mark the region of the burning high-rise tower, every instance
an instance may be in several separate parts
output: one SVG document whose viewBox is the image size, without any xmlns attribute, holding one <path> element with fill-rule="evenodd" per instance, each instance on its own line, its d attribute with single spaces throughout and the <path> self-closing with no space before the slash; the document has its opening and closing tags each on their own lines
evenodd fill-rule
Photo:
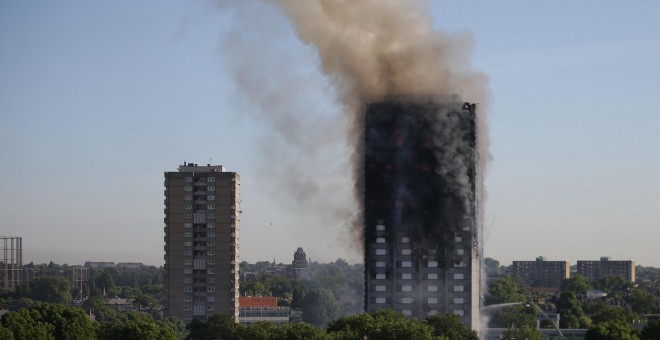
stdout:
<svg viewBox="0 0 660 340">
<path fill-rule="evenodd" d="M 480 231 L 478 198 L 481 185 L 477 143 L 477 121 L 474 104 L 463 103 L 458 96 L 398 97 L 391 96 L 367 106 L 365 121 L 364 158 L 364 200 L 365 308 L 368 313 L 383 308 L 391 308 L 414 318 L 422 319 L 434 314 L 456 313 L 467 326 L 477 329 L 479 318 L 480 258 Z"/>
</svg>

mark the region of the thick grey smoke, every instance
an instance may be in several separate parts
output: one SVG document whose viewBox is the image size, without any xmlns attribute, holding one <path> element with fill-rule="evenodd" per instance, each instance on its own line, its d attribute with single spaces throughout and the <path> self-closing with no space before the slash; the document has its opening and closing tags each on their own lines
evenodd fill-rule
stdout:
<svg viewBox="0 0 660 340">
<path fill-rule="evenodd" d="M 258 1 L 222 2 L 223 7 L 236 10 L 238 20 L 244 20 L 246 25 L 261 25 L 262 34 L 258 43 L 250 43 L 250 37 L 239 31 L 223 41 L 223 50 L 227 54 L 229 69 L 253 102 L 263 109 L 263 117 L 272 127 L 273 140 L 264 144 L 267 149 L 264 160 L 267 166 L 277 165 L 274 173 L 282 177 L 281 188 L 305 207 L 311 207 L 331 218 L 343 218 L 347 224 L 353 226 L 354 235 L 360 235 L 362 230 L 361 208 L 363 201 L 362 184 L 363 168 L 362 146 L 365 103 L 377 101 L 389 95 L 416 96 L 440 94 L 456 94 L 467 101 L 479 103 L 478 115 L 479 149 L 482 162 L 487 158 L 485 120 L 483 116 L 487 102 L 487 76 L 470 68 L 471 37 L 464 33 L 450 33 L 434 30 L 428 8 L 428 1 L 372 0 L 274 0 L 265 2 Z M 268 48 L 276 45 L 277 34 L 266 18 L 253 13 L 274 14 L 273 5 L 279 7 L 293 25 L 295 34 L 317 54 L 321 70 L 326 77 L 327 95 L 337 99 L 342 111 L 338 116 L 318 114 L 304 100 L 309 84 L 305 75 L 296 74 L 293 68 L 282 67 L 284 58 Z M 327 153 L 332 155 L 335 164 L 350 164 L 353 194 L 345 200 L 328 199 L 328 190 L 335 185 L 323 182 L 324 178 L 308 170 L 321 169 L 328 160 Z M 453 158 L 435 171 L 461 173 L 455 166 L 461 166 L 460 154 L 442 156 Z M 437 125 L 438 143 L 451 142 L 451 131 L 442 131 L 443 125 Z M 349 146 L 351 155 L 341 154 L 343 144 Z M 277 152 L 284 145 L 290 152 Z M 304 167 L 299 166 L 302 159 L 308 162 Z M 277 65 L 266 70 L 263 65 Z"/>
</svg>

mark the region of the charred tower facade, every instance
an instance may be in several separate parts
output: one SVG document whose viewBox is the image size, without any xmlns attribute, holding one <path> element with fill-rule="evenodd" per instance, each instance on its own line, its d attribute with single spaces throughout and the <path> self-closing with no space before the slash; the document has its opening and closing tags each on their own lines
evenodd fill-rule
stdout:
<svg viewBox="0 0 660 340">
<path fill-rule="evenodd" d="M 481 184 L 478 157 L 475 105 L 463 102 L 456 96 L 430 96 L 426 97 L 389 97 L 379 102 L 369 104 L 366 111 L 364 148 L 365 220 L 364 236 L 365 248 L 365 308 L 368 313 L 384 308 L 391 308 L 419 320 L 434 314 L 456 313 L 467 326 L 477 329 L 479 320 L 480 272 L 480 217 L 478 201 Z"/>
</svg>

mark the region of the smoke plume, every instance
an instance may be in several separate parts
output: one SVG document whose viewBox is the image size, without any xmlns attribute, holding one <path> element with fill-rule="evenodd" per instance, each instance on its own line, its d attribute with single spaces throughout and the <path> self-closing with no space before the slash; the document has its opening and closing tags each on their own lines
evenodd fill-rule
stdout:
<svg viewBox="0 0 660 340">
<path fill-rule="evenodd" d="M 429 1 L 371 0 L 267 0 L 261 1 L 222 1 L 222 10 L 234 10 L 234 19 L 261 33 L 253 35 L 237 29 L 222 41 L 222 48 L 230 71 L 251 102 L 262 109 L 263 116 L 254 118 L 267 122 L 272 130 L 263 145 L 262 160 L 270 173 L 280 178 L 278 189 L 307 209 L 313 209 L 330 220 L 343 220 L 356 236 L 362 235 L 364 116 L 367 103 L 375 102 L 392 95 L 413 97 L 440 94 L 456 94 L 467 101 L 479 103 L 477 122 L 480 162 L 487 160 L 485 120 L 483 116 L 487 102 L 487 77 L 470 67 L 471 35 L 464 33 L 449 33 L 435 30 L 428 6 Z M 306 71 L 294 68 L 295 56 L 275 52 L 283 50 L 276 42 L 288 32 L 279 33 L 263 15 L 274 15 L 278 9 L 289 19 L 295 33 L 309 48 L 295 51 L 317 57 L 326 82 L 313 82 Z M 324 102 L 319 106 L 311 106 L 304 100 L 311 87 L 322 88 L 318 91 L 337 102 Z M 326 180 L 337 174 L 350 177 L 351 192 L 344 192 L 341 186 Z M 451 131 L 444 131 L 442 125 L 432 127 L 438 134 L 437 143 L 451 142 Z M 435 171 L 450 173 L 461 160 L 451 159 Z M 339 107 L 341 112 L 328 114 L 319 112 L 324 107 Z M 362 241 L 354 243 L 358 252 L 362 245 Z M 460 155 L 443 155 L 447 157 L 460 157 Z M 362 237 L 353 237 L 354 242 Z"/>
</svg>

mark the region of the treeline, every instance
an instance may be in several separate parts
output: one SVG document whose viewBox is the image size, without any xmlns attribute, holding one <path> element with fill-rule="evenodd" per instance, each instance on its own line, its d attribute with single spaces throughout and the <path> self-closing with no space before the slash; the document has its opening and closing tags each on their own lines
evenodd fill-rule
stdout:
<svg viewBox="0 0 660 340">
<path fill-rule="evenodd" d="M 564 280 L 558 295 L 543 296 L 534 294 L 531 288 L 525 285 L 521 278 L 504 275 L 489 286 L 485 304 L 496 308 L 485 308 L 489 317 L 489 328 L 509 328 L 513 330 L 525 330 L 525 337 L 532 339 L 540 339 L 540 333 L 535 330 L 538 316 L 545 316 L 541 321 L 541 328 L 576 328 L 589 329 L 587 339 L 660 339 L 660 321 L 653 318 L 660 310 L 658 303 L 660 296 L 660 280 L 637 284 L 629 283 L 620 277 L 608 277 L 595 282 L 589 282 L 583 275 Z M 588 296 L 588 291 L 599 290 L 605 292 L 606 296 L 598 298 Z M 647 325 L 640 333 L 631 326 L 635 323 Z M 559 324 L 552 320 L 555 314 L 560 314 Z M 612 337 L 607 337 L 607 334 L 616 334 Z"/>
<path fill-rule="evenodd" d="M 326 328 L 319 328 L 303 322 L 280 324 L 261 322 L 248 327 L 235 323 L 230 316 L 219 314 L 210 317 L 207 323 L 195 321 L 183 328 L 180 323 L 171 323 L 171 320 L 155 321 L 143 313 L 126 313 L 127 319 L 122 321 L 100 322 L 92 321 L 81 308 L 56 304 L 40 304 L 40 305 L 3 315 L 0 319 L 0 339 L 14 340 L 23 339 L 43 340 L 58 339 L 159 340 L 181 339 L 196 340 L 228 339 L 245 340 L 272 340 L 335 339 L 339 340 L 390 339 L 448 340 L 455 339 L 478 340 L 477 333 L 464 326 L 455 315 L 433 316 L 421 322 L 410 320 L 402 314 L 389 310 L 382 310 L 372 314 L 364 313 L 340 318 L 330 322 Z"/>
</svg>

